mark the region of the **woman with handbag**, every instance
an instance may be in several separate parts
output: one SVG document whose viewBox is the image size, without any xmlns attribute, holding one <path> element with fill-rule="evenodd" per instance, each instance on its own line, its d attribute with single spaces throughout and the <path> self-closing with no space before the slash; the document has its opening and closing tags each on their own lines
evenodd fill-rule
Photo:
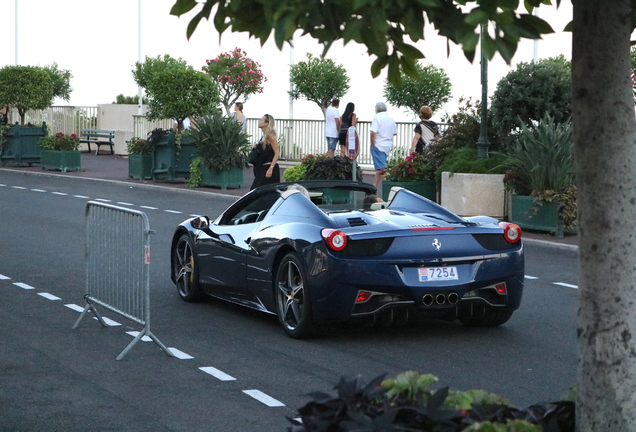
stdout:
<svg viewBox="0 0 636 432">
<path fill-rule="evenodd" d="M 280 170 L 277 162 L 280 154 L 278 144 L 276 133 L 274 128 L 275 120 L 271 115 L 265 114 L 259 121 L 258 125 L 263 133 L 262 137 L 254 147 L 250 156 L 250 161 L 253 165 L 254 175 L 254 180 L 251 186 L 250 190 L 263 185 L 280 182 Z M 257 152 L 258 156 L 254 155 Z"/>
</svg>

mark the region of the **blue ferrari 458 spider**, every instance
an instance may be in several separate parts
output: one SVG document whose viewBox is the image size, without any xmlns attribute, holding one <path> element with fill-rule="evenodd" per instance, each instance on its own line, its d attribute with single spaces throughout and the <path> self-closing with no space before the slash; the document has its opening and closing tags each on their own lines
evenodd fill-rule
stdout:
<svg viewBox="0 0 636 432">
<path fill-rule="evenodd" d="M 365 183 L 346 181 L 311 181 L 292 185 L 287 183 L 263 186 L 248 193 L 233 204 L 213 221 L 204 216 L 188 219 L 177 227 L 172 241 L 171 276 L 182 299 L 191 302 L 209 295 L 276 315 L 286 333 L 293 338 L 306 337 L 322 324 L 359 317 L 371 317 L 384 323 L 406 322 L 411 314 L 426 314 L 452 320 L 457 319 L 468 326 L 497 326 L 506 322 L 520 305 L 524 283 L 524 256 L 520 229 L 516 225 L 484 216 L 462 218 L 429 200 L 402 188 L 393 188 L 388 203 L 375 202 L 375 187 Z"/>
</svg>

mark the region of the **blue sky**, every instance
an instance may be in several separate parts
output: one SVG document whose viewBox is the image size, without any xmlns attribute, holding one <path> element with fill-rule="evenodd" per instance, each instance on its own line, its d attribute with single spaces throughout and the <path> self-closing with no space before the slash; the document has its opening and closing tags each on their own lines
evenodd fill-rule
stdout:
<svg viewBox="0 0 636 432">
<path fill-rule="evenodd" d="M 18 0 L 18 63 L 22 65 L 46 65 L 56 62 L 60 68 L 70 70 L 73 75 L 70 104 L 79 106 L 112 103 L 117 94 L 136 95 L 138 91 L 130 73 L 139 57 L 139 28 L 138 1 L 130 0 Z M 247 117 L 258 117 L 268 112 L 278 118 L 289 118 L 290 111 L 288 73 L 291 55 L 288 45 L 280 52 L 271 39 L 262 48 L 259 42 L 243 34 L 226 33 L 220 37 L 211 23 L 202 22 L 189 42 L 184 32 L 190 17 L 178 18 L 168 15 L 174 0 L 141 0 L 141 57 L 168 54 L 174 57 L 181 57 L 198 70 L 207 60 L 240 46 L 248 56 L 261 64 L 263 72 L 268 79 L 263 93 L 252 97 L 244 104 Z M 436 35 L 430 25 L 425 33 L 426 39 L 416 45 L 426 56 L 422 63 L 431 63 L 446 70 L 453 86 L 452 100 L 433 116 L 438 120 L 445 111 L 452 113 L 456 110 L 458 99 L 463 96 L 479 99 L 481 94 L 479 62 L 469 63 L 459 48 L 453 45 L 448 56 L 446 39 Z M 341 108 L 348 102 L 354 102 L 360 120 L 371 120 L 374 114 L 373 107 L 376 101 L 382 100 L 385 73 L 375 79 L 371 78 L 370 67 L 373 60 L 361 45 L 335 43 L 327 55 L 346 68 L 351 80 L 349 93 L 342 98 Z M 571 35 L 561 31 L 572 17 L 572 5 L 565 0 L 558 11 L 554 6 L 540 8 L 539 15 L 550 23 L 557 33 L 539 42 L 539 59 L 562 54 L 571 59 Z M 15 0 L 0 0 L 2 14 L 3 48 L 0 52 L 0 67 L 15 64 Z M 293 52 L 293 62 L 303 61 L 308 53 L 319 55 L 323 48 L 310 38 L 297 38 Z M 323 114 L 314 103 L 301 100 L 293 102 L 294 119 L 321 119 Z M 489 95 L 493 93 L 498 80 L 512 69 L 498 56 L 489 63 Z M 513 63 L 532 60 L 534 52 L 533 41 L 521 42 Z M 414 118 L 397 107 L 390 107 L 389 112 L 399 121 L 410 121 Z M 69 105 L 63 101 L 56 101 L 60 105 Z"/>
</svg>

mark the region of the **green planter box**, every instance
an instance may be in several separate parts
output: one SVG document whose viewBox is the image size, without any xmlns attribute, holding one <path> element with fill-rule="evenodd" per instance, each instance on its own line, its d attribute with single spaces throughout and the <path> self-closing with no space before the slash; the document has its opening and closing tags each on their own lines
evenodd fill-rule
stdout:
<svg viewBox="0 0 636 432">
<path fill-rule="evenodd" d="M 436 182 L 433 180 L 429 180 L 425 181 L 403 182 L 382 181 L 382 194 L 383 200 L 387 201 L 391 188 L 396 186 L 401 187 L 418 194 L 432 201 L 436 202 Z"/>
<path fill-rule="evenodd" d="M 201 166 L 202 172 L 201 185 L 213 187 L 218 187 L 224 190 L 231 186 L 234 186 L 238 188 L 243 188 L 244 181 L 243 170 L 241 167 L 223 171 L 213 171 L 206 169 L 203 165 Z"/>
<path fill-rule="evenodd" d="M 40 163 L 41 152 L 39 145 L 40 138 L 47 136 L 48 132 L 45 122 L 40 126 L 21 126 L 16 123 L 7 130 L 5 134 L 6 142 L 0 150 L 0 161 L 3 165 L 10 164 L 21 165 L 26 164 L 31 165 L 34 163 Z"/>
<path fill-rule="evenodd" d="M 65 172 L 68 170 L 73 170 L 77 171 L 81 170 L 81 153 L 78 151 L 67 151 L 45 150 L 41 150 L 41 161 L 40 163 L 43 169 L 58 170 Z"/>
<path fill-rule="evenodd" d="M 556 237 L 564 237 L 564 230 L 560 222 L 558 211 L 559 205 L 559 201 L 545 202 L 541 205 L 537 205 L 534 197 L 530 196 L 512 195 L 511 200 L 511 222 L 515 223 L 523 229 L 554 232 Z"/>
<path fill-rule="evenodd" d="M 151 154 L 147 154 L 142 155 L 138 154 L 130 154 L 128 158 L 129 166 L 129 178 L 138 179 L 142 180 L 152 178 L 153 159 Z"/>
<path fill-rule="evenodd" d="M 162 140 L 155 144 L 152 155 L 153 160 L 152 171 L 152 180 L 173 180 L 177 178 L 189 179 L 190 175 L 190 166 L 192 159 L 200 156 L 200 152 L 194 145 L 194 138 L 189 135 L 182 135 L 179 148 L 176 144 L 175 133 L 171 132 L 162 138 Z"/>
</svg>

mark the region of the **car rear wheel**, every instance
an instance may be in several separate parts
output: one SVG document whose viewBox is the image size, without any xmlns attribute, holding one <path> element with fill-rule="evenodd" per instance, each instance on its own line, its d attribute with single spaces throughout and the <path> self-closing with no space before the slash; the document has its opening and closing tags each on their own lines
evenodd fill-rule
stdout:
<svg viewBox="0 0 636 432">
<path fill-rule="evenodd" d="M 293 338 L 304 338 L 310 336 L 312 332 L 311 311 L 308 289 L 302 268 L 302 264 L 295 253 L 290 253 L 283 258 L 277 270 L 275 282 L 277 312 L 279 320 L 286 333 Z"/>
<path fill-rule="evenodd" d="M 505 323 L 509 320 L 513 313 L 511 310 L 487 309 L 474 309 L 471 314 L 469 313 L 461 314 L 457 317 L 463 325 L 474 327 L 492 327 L 501 325 Z"/>
<path fill-rule="evenodd" d="M 192 240 L 188 235 L 182 235 L 177 242 L 173 252 L 173 272 L 176 285 L 180 297 L 187 302 L 193 302 L 199 300 L 204 296 L 198 281 L 198 269 L 196 265 Z"/>
</svg>

